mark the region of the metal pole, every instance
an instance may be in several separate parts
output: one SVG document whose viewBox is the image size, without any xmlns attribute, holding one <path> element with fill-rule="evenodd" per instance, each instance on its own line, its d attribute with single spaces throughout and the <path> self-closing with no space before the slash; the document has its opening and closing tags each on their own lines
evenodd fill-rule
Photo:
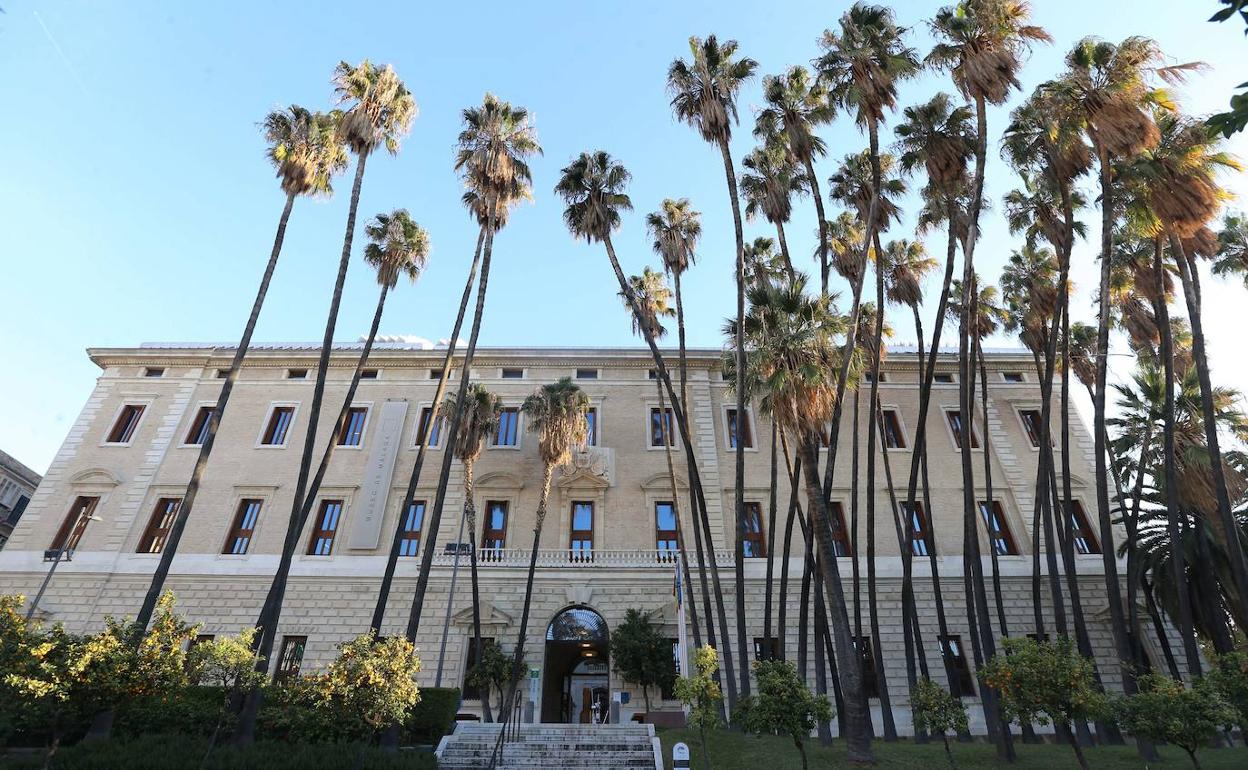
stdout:
<svg viewBox="0 0 1248 770">
<path fill-rule="evenodd" d="M 45 576 L 37 593 L 31 603 L 25 617 L 27 623 L 31 620 L 45 592 L 56 569 L 60 562 L 65 549 L 57 549 L 56 556 L 50 568 Z"/>
<path fill-rule="evenodd" d="M 443 635 L 441 639 L 435 679 L 435 687 L 441 687 L 444 664 L 444 660 L 449 632 L 449 624 L 452 614 L 454 595 L 461 549 L 460 548 L 463 538 L 466 515 L 461 513 L 461 521 L 455 545 L 455 552 L 453 562 L 453 567 L 444 621 Z"/>
</svg>

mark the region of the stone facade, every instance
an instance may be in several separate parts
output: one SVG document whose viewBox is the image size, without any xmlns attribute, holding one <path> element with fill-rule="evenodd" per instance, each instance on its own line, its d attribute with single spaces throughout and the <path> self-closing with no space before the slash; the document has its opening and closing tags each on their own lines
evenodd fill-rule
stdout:
<svg viewBox="0 0 1248 770">
<path fill-rule="evenodd" d="M 4 547 L 13 530 L 19 521 L 41 480 L 38 474 L 5 452 L 0 451 L 0 550 Z"/>
<path fill-rule="evenodd" d="M 214 404 L 232 349 L 207 346 L 150 345 L 88 351 L 103 372 L 0 559 L 5 591 L 35 594 L 49 567 L 43 560 L 80 497 L 98 498 L 92 517 L 48 586 L 39 612 L 73 630 L 95 628 L 106 615 L 134 615 L 159 556 L 151 551 L 151 523 L 163 501 L 181 496 L 199 451 L 192 436 L 200 408 Z M 535 585 L 527 661 L 540 669 L 547 623 L 569 606 L 592 607 L 613 629 L 632 606 L 644 609 L 676 637 L 672 563 L 656 551 L 655 504 L 672 499 L 664 451 L 650 446 L 650 410 L 659 406 L 649 355 L 641 349 L 489 348 L 479 350 L 471 374 L 516 408 L 539 385 L 573 375 L 597 408 L 597 443 L 555 475 Z M 254 622 L 278 559 L 305 431 L 318 350 L 310 346 L 259 346 L 250 352 L 218 435 L 205 480 L 167 584 L 204 633 L 233 633 Z M 338 446 L 317 500 L 344 501 L 330 555 L 308 555 L 314 520 L 300 538 L 278 636 L 307 636 L 304 671 L 329 661 L 337 644 L 367 628 L 413 461 L 422 407 L 429 406 L 445 351 L 382 343 L 369 359 L 376 376 L 362 381 L 354 403 L 367 409 L 358 446 Z M 1037 454 L 1019 411 L 1039 407 L 1039 390 L 1030 357 L 1019 351 L 989 352 L 988 448 L 994 493 L 1018 553 L 1000 557 L 1003 596 L 1013 633 L 1032 630 L 1030 542 Z M 487 447 L 476 467 L 477 507 L 483 518 L 490 500 L 507 503 L 506 544 L 480 564 L 483 634 L 514 645 L 541 476 L 536 440 L 520 419 L 516 447 Z M 733 452 L 728 439 L 728 410 L 736 402 L 719 372 L 719 350 L 697 350 L 690 353 L 689 382 L 694 439 L 720 565 L 729 623 L 733 622 Z M 960 458 L 944 411 L 957 406 L 956 361 L 943 353 L 939 372 L 951 380 L 935 386 L 929 432 L 931 515 L 951 633 L 967 636 L 961 577 L 962 502 Z M 901 558 L 882 470 L 875 504 L 882 658 L 900 729 L 907 729 L 903 644 L 899 622 Z M 421 684 L 434 684 L 453 569 L 444 545 L 457 541 L 462 506 L 462 469 L 455 461 L 437 542 L 437 556 L 418 636 L 424 667 Z M 887 451 L 896 485 L 905 486 L 918 408 L 917 358 L 911 350 L 893 349 L 880 384 L 882 405 L 895 411 L 904 446 Z M 1082 595 L 1102 674 L 1111 687 L 1118 678 L 1106 616 L 1101 556 L 1077 556 Z M 457 577 L 442 684 L 461 684 L 472 630 L 466 556 Z M 752 414 L 745 484 L 746 500 L 757 503 L 768 528 L 770 422 Z M 1095 528 L 1092 441 L 1080 419 L 1072 419 L 1073 491 Z M 345 344 L 334 348 L 318 445 L 325 446 L 360 348 Z M 383 630 L 400 634 L 406 625 L 419 559 L 402 558 Z M 940 672 L 928 560 L 916 558 L 914 579 L 930 666 Z M 745 559 L 749 637 L 761 637 L 766 558 Z M 832 492 L 849 521 L 852 426 L 847 412 Z M 570 551 L 573 503 L 592 503 L 592 562 Z M 261 502 L 245 555 L 228 554 L 227 539 L 245 499 Z M 788 656 L 795 657 L 802 543 L 795 531 L 790 568 Z M 426 502 L 424 537 L 447 437 L 429 452 L 416 498 Z M 276 407 L 294 407 L 283 443 L 263 444 Z M 398 442 L 393 472 L 377 471 L 378 441 Z M 377 417 L 384 403 L 406 403 L 402 419 L 387 429 Z M 371 504 L 384 513 L 374 548 L 362 513 Z M 858 550 L 866 551 L 865 503 L 860 503 Z M 977 484 L 983 484 L 983 435 L 975 454 Z M 632 690 L 623 714 L 641 709 L 641 693 Z M 782 533 L 787 484 L 782 484 L 777 534 Z M 840 564 L 850 602 L 850 557 Z M 675 452 L 678 482 L 684 488 L 683 453 Z M 867 633 L 865 562 L 862 558 L 864 633 Z M 783 537 L 775 537 L 775 570 L 778 577 Z M 628 691 L 612 672 L 608 688 Z M 865 456 L 866 415 L 858 438 Z M 692 532 L 682 491 L 685 532 Z"/>
</svg>

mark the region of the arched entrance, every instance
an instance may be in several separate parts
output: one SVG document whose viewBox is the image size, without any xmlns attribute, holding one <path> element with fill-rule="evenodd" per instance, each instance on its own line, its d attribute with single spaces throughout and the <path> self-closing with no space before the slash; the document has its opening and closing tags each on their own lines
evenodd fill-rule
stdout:
<svg viewBox="0 0 1248 770">
<path fill-rule="evenodd" d="M 595 721 L 606 722 L 609 710 L 609 631 L 606 621 L 596 611 L 584 606 L 573 606 L 558 612 L 547 627 L 542 688 L 541 721 L 551 723 L 586 723 Z"/>
</svg>

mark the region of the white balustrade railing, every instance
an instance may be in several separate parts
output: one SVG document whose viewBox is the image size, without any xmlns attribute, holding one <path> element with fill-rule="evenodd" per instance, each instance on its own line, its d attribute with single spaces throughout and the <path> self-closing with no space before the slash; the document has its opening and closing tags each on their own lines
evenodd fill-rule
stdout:
<svg viewBox="0 0 1248 770">
<path fill-rule="evenodd" d="M 536 566 L 544 568 L 658 568 L 673 569 L 678 556 L 677 552 L 672 550 L 640 549 L 537 549 Z M 528 567 L 531 553 L 528 549 L 511 549 L 479 548 L 477 554 L 479 567 Z M 733 550 L 729 549 L 716 549 L 716 558 L 719 565 L 731 565 L 733 561 Z M 453 549 L 436 554 L 434 564 L 451 566 L 455 558 Z M 468 564 L 469 552 L 461 551 L 459 558 L 461 566 Z M 692 565 L 696 558 L 692 552 L 689 556 Z"/>
</svg>

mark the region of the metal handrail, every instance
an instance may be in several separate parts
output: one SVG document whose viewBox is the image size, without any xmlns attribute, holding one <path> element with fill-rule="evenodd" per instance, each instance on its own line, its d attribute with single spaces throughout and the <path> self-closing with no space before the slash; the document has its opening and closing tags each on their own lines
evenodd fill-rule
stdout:
<svg viewBox="0 0 1248 770">
<path fill-rule="evenodd" d="M 537 551 L 536 566 L 540 568 L 565 568 L 582 569 L 605 568 L 651 568 L 672 569 L 677 557 L 676 551 L 664 549 L 578 549 L 568 548 L 548 549 L 544 548 Z M 478 548 L 477 559 L 479 568 L 504 567 L 528 567 L 531 551 L 527 549 L 491 548 Z M 716 549 L 717 563 L 730 565 L 734 563 L 734 549 Z M 435 553 L 434 563 L 441 566 L 453 566 L 455 553 Z"/>
</svg>

